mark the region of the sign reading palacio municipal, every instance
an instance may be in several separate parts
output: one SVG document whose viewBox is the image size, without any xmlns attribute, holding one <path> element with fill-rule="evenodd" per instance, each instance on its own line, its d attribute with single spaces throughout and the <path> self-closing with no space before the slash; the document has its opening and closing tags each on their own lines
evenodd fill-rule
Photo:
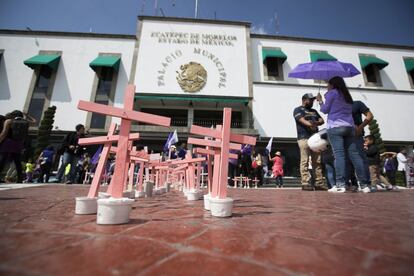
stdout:
<svg viewBox="0 0 414 276">
<path fill-rule="evenodd" d="M 140 34 L 137 67 L 135 81 L 139 93 L 169 93 L 173 94 L 194 93 L 205 95 L 238 96 L 248 96 L 248 78 L 246 32 L 246 26 L 212 24 L 208 23 L 198 23 L 143 20 Z"/>
</svg>

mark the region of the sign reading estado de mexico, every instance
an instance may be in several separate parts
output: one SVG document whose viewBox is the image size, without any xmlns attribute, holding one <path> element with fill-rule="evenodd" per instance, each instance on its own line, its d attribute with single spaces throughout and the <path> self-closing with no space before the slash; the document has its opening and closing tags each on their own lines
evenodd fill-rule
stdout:
<svg viewBox="0 0 414 276">
<path fill-rule="evenodd" d="M 248 70 L 246 36 L 246 26 L 192 22 L 187 22 L 143 20 L 139 40 L 137 67 L 135 78 L 138 93 L 195 94 L 217 96 L 248 96 Z"/>
</svg>

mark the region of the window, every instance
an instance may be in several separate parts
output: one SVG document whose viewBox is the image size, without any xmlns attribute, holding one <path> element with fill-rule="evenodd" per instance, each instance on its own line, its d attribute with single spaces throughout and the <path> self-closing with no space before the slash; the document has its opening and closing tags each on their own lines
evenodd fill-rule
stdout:
<svg viewBox="0 0 414 276">
<path fill-rule="evenodd" d="M 194 110 L 194 119 L 193 123 L 200 126 L 209 127 L 213 126 L 220 125 L 223 123 L 223 111 L 221 110 Z M 231 128 L 242 128 L 243 126 L 242 116 L 242 112 L 233 110 L 232 112 L 231 123 Z"/>
<path fill-rule="evenodd" d="M 310 50 L 310 56 L 311 62 L 324 61 L 335 61 L 337 60 L 334 56 L 330 55 L 327 51 L 315 50 Z"/>
<path fill-rule="evenodd" d="M 45 105 L 48 93 L 48 91 L 53 70 L 48 66 L 44 65 L 40 67 L 40 72 L 35 85 L 31 99 L 29 104 L 28 113 L 30 115 L 37 120 L 37 125 L 39 125 Z"/>
<path fill-rule="evenodd" d="M 152 108 L 141 108 L 141 111 L 144 112 L 156 115 L 165 116 L 171 118 L 171 126 L 178 126 L 187 127 L 188 123 L 188 110 L 186 109 L 172 109 Z M 146 123 L 139 122 L 141 123 L 138 124 L 142 125 L 146 125 Z"/>
<path fill-rule="evenodd" d="M 265 60 L 264 65 L 265 78 L 266 76 L 267 78 L 267 80 L 275 80 L 279 79 L 284 76 L 281 73 L 280 75 L 279 66 L 279 58 L 269 57 Z"/>
<path fill-rule="evenodd" d="M 330 55 L 327 51 L 317 50 L 310 50 L 310 58 L 311 62 L 328 61 L 337 61 L 337 60 L 334 56 Z M 320 85 L 323 84 L 327 84 L 327 81 L 329 80 L 319 80 L 315 79 L 314 82 Z"/>
<path fill-rule="evenodd" d="M 366 76 L 366 79 L 368 83 L 378 83 L 377 77 L 378 71 L 378 69 L 374 66 L 376 65 L 370 65 L 366 67 L 365 67 L 364 71 Z"/>
<path fill-rule="evenodd" d="M 405 57 L 404 60 L 405 67 L 407 72 L 410 84 L 412 89 L 414 89 L 414 57 Z"/>
<path fill-rule="evenodd" d="M 283 80 L 283 64 L 287 58 L 287 56 L 282 52 L 280 48 L 263 48 L 262 51 L 263 64 L 264 80 Z"/>
<path fill-rule="evenodd" d="M 412 88 L 414 89 L 414 70 L 413 70 L 409 72 L 409 76 L 411 87 Z"/>
<path fill-rule="evenodd" d="M 381 70 L 386 67 L 389 63 L 373 55 L 360 54 L 359 57 L 363 75 L 366 87 L 367 86 L 382 86 L 382 82 L 381 78 L 380 71 Z"/>
<path fill-rule="evenodd" d="M 114 74 L 114 69 L 111 67 L 102 67 L 97 71 L 98 81 L 97 90 L 94 102 L 101 104 L 108 105 L 110 100 L 111 91 Z M 92 113 L 91 121 L 90 124 L 90 128 L 100 129 L 104 129 L 106 125 L 106 117 L 107 116 L 95 113 Z"/>
</svg>

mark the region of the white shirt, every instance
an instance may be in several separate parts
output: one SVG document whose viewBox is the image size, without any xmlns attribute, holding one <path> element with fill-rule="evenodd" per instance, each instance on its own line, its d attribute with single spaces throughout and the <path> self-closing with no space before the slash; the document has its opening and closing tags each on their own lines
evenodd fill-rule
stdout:
<svg viewBox="0 0 414 276">
<path fill-rule="evenodd" d="M 407 159 L 405 155 L 401 153 L 398 153 L 397 155 L 398 167 L 398 171 L 405 171 L 406 169 Z"/>
</svg>

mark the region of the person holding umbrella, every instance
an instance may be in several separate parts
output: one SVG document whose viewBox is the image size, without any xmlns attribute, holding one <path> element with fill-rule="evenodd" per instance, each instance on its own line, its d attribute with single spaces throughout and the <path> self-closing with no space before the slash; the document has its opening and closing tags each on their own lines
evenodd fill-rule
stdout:
<svg viewBox="0 0 414 276">
<path fill-rule="evenodd" d="M 311 156 L 312 166 L 315 172 L 315 190 L 326 190 L 326 188 L 323 184 L 323 180 L 321 160 L 321 155 L 319 152 L 315 152 L 310 149 L 308 143 L 308 139 L 314 134 L 318 132 L 318 126 L 323 125 L 324 121 L 323 119 L 316 110 L 312 108 L 316 97 L 311 93 L 307 93 L 302 96 L 302 105 L 294 109 L 293 115 L 296 123 L 298 144 L 300 151 L 300 169 L 302 190 L 307 191 L 313 191 L 314 189 L 310 182 L 311 179 L 308 166 L 309 157 Z"/>
<path fill-rule="evenodd" d="M 320 111 L 328 115 L 327 124 L 327 134 L 333 150 L 335 158 L 336 186 L 328 190 L 329 192 L 342 193 L 346 191 L 345 187 L 346 167 L 346 153 L 356 170 L 357 177 L 361 185 L 362 192 L 366 193 L 370 192 L 368 177 L 364 169 L 364 163 L 357 149 L 355 139 L 355 127 L 352 115 L 352 109 L 353 99 L 342 77 L 336 76 L 328 80 L 328 91 L 325 95 L 325 103 L 319 92 L 316 98 L 320 104 Z"/>
</svg>

